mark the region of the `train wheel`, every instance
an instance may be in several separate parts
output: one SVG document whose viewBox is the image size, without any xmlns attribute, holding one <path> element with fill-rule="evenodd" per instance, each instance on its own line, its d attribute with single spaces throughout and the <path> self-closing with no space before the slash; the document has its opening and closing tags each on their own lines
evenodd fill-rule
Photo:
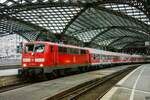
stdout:
<svg viewBox="0 0 150 100">
<path fill-rule="evenodd" d="M 45 75 L 48 80 L 55 78 L 54 77 L 52 73 L 46 73 Z"/>
<path fill-rule="evenodd" d="M 85 67 L 79 67 L 79 69 L 81 73 L 85 72 Z"/>
<path fill-rule="evenodd" d="M 71 69 L 69 68 L 65 69 L 64 70 L 66 75 L 71 75 L 72 73 L 71 74 Z"/>
<path fill-rule="evenodd" d="M 53 73 L 54 78 L 58 77 L 59 76 L 57 72 L 57 70 L 53 70 L 52 75 Z"/>
</svg>

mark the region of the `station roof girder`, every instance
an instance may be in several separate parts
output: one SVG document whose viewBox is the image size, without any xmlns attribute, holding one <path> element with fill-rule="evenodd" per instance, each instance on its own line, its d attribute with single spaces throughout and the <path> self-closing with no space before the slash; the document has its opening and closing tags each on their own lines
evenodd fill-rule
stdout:
<svg viewBox="0 0 150 100">
<path fill-rule="evenodd" d="M 133 42 L 139 44 L 140 41 L 143 46 L 144 41 L 149 41 L 150 33 L 150 9 L 147 1 L 143 0 L 5 0 L 0 3 L 0 36 L 11 34 L 18 34 L 22 36 L 28 40 L 28 41 L 37 40 L 40 38 L 42 38 L 39 32 L 42 30 L 50 31 L 50 40 L 56 38 L 55 33 L 64 36 L 69 41 L 71 36 L 71 40 L 78 41 L 78 39 L 81 46 L 96 47 L 112 47 L 118 49 L 124 48 L 124 46 L 128 49 L 128 44 Z"/>
</svg>

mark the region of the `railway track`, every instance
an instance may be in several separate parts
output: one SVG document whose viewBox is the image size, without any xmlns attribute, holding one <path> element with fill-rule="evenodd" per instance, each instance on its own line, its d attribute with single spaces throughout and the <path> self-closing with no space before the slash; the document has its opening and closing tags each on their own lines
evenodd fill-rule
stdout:
<svg viewBox="0 0 150 100">
<path fill-rule="evenodd" d="M 92 89 L 99 86 L 100 84 L 101 86 L 101 90 L 105 90 L 102 93 L 100 92 L 97 97 L 97 98 L 99 98 L 105 94 L 116 82 L 116 81 L 113 80 L 117 80 L 118 83 L 118 80 L 119 80 L 131 71 L 136 68 L 137 65 L 134 65 L 134 67 L 130 67 L 124 70 L 122 70 L 118 72 L 100 79 L 99 78 L 85 83 L 78 86 L 74 88 L 72 88 L 69 90 L 61 93 L 57 95 L 47 99 L 48 100 L 75 100 L 81 98 L 81 100 L 85 100 L 84 98 L 89 96 L 84 96 L 86 95 L 85 94 L 87 95 L 87 93 L 91 95 L 92 94 L 96 95 L 95 94 L 94 92 L 92 93 L 90 93 L 88 92 L 94 90 Z M 19 81 L 19 83 L 12 85 L 1 87 L 0 88 L 0 93 L 12 90 L 23 87 L 36 83 L 38 82 L 28 81 Z M 120 79 L 116 79 L 116 76 L 118 76 L 119 74 L 119 78 Z M 108 86 L 109 82 L 111 82 L 110 86 L 109 84 Z M 106 86 L 107 81 L 108 83 Z M 105 87 L 104 85 L 105 83 Z M 91 97 L 90 95 L 89 97 Z M 92 100 L 91 98 L 90 100 Z M 96 99 L 98 100 L 100 99 L 98 99 Z"/>
<path fill-rule="evenodd" d="M 78 86 L 65 91 L 58 94 L 52 97 L 45 99 L 48 100 L 100 100 L 100 98 L 106 94 L 115 84 L 129 73 L 133 70 L 139 66 L 135 65 L 137 66 L 134 65 L 134 66 L 128 68 L 112 74 L 105 77 L 93 80 L 89 82 L 84 83 Z"/>
</svg>

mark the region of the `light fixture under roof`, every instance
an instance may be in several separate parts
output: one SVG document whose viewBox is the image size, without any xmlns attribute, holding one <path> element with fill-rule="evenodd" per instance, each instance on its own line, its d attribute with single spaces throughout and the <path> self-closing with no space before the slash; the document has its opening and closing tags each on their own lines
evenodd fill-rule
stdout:
<svg viewBox="0 0 150 100">
<path fill-rule="evenodd" d="M 8 0 L 0 0 L 0 3 L 3 3 Z"/>
</svg>

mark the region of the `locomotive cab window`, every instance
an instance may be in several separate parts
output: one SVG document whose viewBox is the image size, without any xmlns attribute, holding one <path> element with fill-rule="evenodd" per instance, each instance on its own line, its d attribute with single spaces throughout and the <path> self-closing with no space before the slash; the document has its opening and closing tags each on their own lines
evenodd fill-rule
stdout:
<svg viewBox="0 0 150 100">
<path fill-rule="evenodd" d="M 35 46 L 35 50 L 33 51 L 40 53 L 44 52 L 45 45 L 43 44 L 36 44 Z"/>
<path fill-rule="evenodd" d="M 34 48 L 34 44 L 29 44 L 25 45 L 25 53 L 33 52 Z"/>
<path fill-rule="evenodd" d="M 33 52 L 37 52 L 40 53 L 44 52 L 45 45 L 43 44 L 28 44 L 26 45 L 25 46 L 25 53 Z"/>
</svg>

